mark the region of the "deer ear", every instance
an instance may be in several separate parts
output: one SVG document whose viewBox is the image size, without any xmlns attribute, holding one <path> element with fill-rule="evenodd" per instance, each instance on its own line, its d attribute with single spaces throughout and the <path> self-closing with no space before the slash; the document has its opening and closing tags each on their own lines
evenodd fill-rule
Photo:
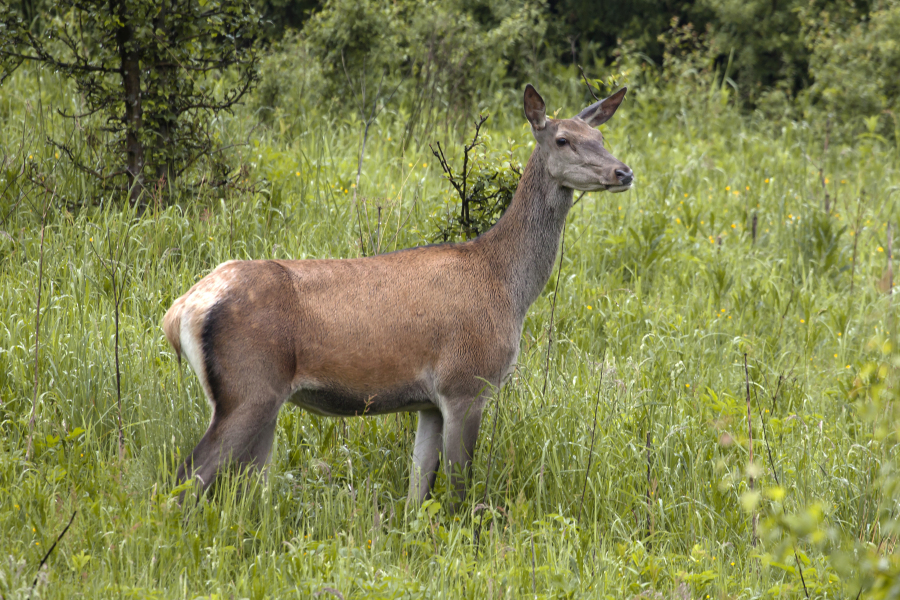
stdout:
<svg viewBox="0 0 900 600">
<path fill-rule="evenodd" d="M 624 98 L 627 88 L 623 88 L 607 98 L 599 101 L 586 108 L 575 117 L 584 121 L 592 127 L 596 127 L 608 121 L 614 114 Z"/>
<path fill-rule="evenodd" d="M 524 108 L 525 114 L 533 129 L 538 131 L 544 129 L 546 122 L 546 110 L 544 101 L 538 92 L 531 84 L 527 84 L 524 93 Z"/>
</svg>

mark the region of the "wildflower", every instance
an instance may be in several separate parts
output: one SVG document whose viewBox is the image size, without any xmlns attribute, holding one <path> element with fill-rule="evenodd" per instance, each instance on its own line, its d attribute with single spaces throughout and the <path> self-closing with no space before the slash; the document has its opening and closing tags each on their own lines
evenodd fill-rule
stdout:
<svg viewBox="0 0 900 600">
<path fill-rule="evenodd" d="M 734 224 L 731 224 L 731 228 L 734 229 L 736 228 L 736 224 L 732 223 Z"/>
<path fill-rule="evenodd" d="M 731 190 L 730 186 L 726 186 L 725 189 L 726 191 L 730 191 Z"/>
<path fill-rule="evenodd" d="M 768 183 L 766 184 L 770 183 L 770 179 L 768 178 L 766 178 L 765 181 L 765 183 Z"/>
<path fill-rule="evenodd" d="M 690 388 L 690 384 L 688 383 L 686 384 L 685 385 L 686 388 Z"/>
<path fill-rule="evenodd" d="M 877 249 L 878 252 L 882 252 L 884 251 L 882 247 L 880 246 L 878 246 Z"/>
<path fill-rule="evenodd" d="M 804 319 L 800 319 L 801 324 L 802 323 L 805 323 L 805 320 Z"/>
<path fill-rule="evenodd" d="M 680 218 L 676 218 L 675 220 L 677 224 L 681 224 L 681 222 Z"/>
<path fill-rule="evenodd" d="M 300 176 L 300 172 L 298 171 L 294 174 L 299 177 Z"/>
<path fill-rule="evenodd" d="M 592 306 L 591 305 L 587 305 L 586 307 L 588 310 L 592 310 Z"/>
</svg>

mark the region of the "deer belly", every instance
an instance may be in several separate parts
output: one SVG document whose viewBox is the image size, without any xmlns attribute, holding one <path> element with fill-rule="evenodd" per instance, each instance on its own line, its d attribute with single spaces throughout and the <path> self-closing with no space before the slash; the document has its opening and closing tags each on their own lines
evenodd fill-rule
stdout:
<svg viewBox="0 0 900 600">
<path fill-rule="evenodd" d="M 360 416 L 434 409 L 434 405 L 430 400 L 425 386 L 417 381 L 410 384 L 394 388 L 369 392 L 360 392 L 327 385 L 303 385 L 292 392 L 288 401 L 313 413 L 323 416 Z"/>
</svg>

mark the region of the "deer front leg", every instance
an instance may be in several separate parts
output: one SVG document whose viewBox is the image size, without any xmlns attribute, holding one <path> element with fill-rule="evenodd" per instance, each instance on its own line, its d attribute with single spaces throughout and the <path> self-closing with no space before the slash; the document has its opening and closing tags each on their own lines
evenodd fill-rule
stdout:
<svg viewBox="0 0 900 600">
<path fill-rule="evenodd" d="M 439 464 L 439 459 L 442 442 L 443 417 L 438 410 L 420 411 L 418 415 L 418 423 L 413 454 L 413 463 L 411 468 L 409 493 L 407 499 L 409 503 L 421 504 L 430 492 L 434 482 L 435 474 Z"/>
<path fill-rule="evenodd" d="M 444 416 L 443 440 L 445 473 L 447 473 L 454 499 L 454 510 L 458 509 L 465 499 L 469 468 L 474 457 L 474 453 L 486 398 L 481 396 L 473 399 L 456 402 L 447 407 Z"/>
</svg>

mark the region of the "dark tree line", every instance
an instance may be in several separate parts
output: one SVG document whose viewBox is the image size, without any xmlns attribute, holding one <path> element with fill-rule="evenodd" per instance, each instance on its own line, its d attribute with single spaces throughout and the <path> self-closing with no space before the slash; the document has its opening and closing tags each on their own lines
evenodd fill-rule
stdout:
<svg viewBox="0 0 900 600">
<path fill-rule="evenodd" d="M 209 116 L 230 109 L 243 99 L 257 81 L 258 53 L 253 43 L 260 31 L 261 19 L 250 0 L 62 0 L 37 11 L 26 1 L 19 6 L 0 4 L 0 85 L 25 61 L 43 64 L 72 78 L 84 102 L 84 112 L 62 114 L 78 121 L 98 114 L 110 152 L 97 153 L 50 139 L 80 169 L 109 185 L 127 188 L 131 204 L 142 203 L 149 182 L 162 189 L 185 172 L 195 161 L 212 153 L 218 147 Z"/>
</svg>

